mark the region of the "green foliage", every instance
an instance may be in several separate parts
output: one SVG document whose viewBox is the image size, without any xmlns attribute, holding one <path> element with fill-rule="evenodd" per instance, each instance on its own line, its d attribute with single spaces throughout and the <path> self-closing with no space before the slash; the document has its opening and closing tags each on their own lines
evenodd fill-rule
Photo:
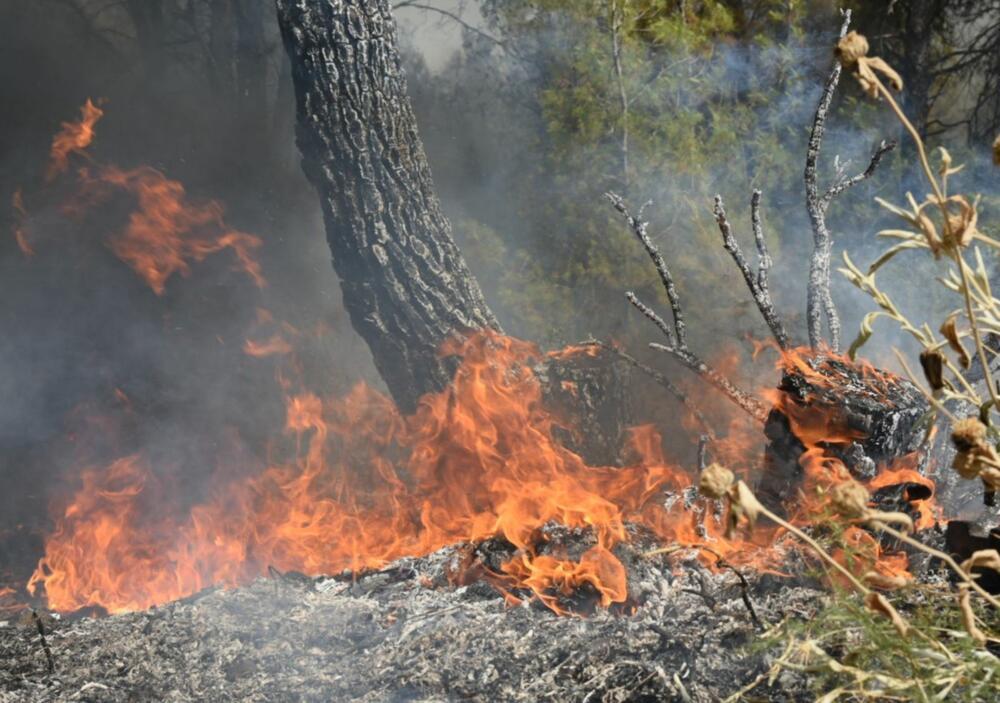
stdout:
<svg viewBox="0 0 1000 703">
<path fill-rule="evenodd" d="M 755 646 L 777 655 L 771 674 L 787 671 L 806 673 L 821 702 L 828 703 L 839 700 L 992 701 L 1000 697 L 1000 662 L 994 654 L 977 646 L 964 630 L 953 595 L 945 585 L 913 587 L 894 596 L 894 603 L 915 631 L 908 637 L 901 637 L 888 619 L 871 611 L 854 594 L 834 593 L 810 619 L 790 618 L 766 634 Z M 983 607 L 975 607 L 977 617 L 995 631 L 998 624 L 996 611 Z"/>
<path fill-rule="evenodd" d="M 671 263 L 691 318 L 706 321 L 691 331 L 696 339 L 716 339 L 749 301 L 745 290 L 730 283 L 733 272 L 709 209 L 716 191 L 725 197 L 738 234 L 751 252 L 748 201 L 752 187 L 765 191 L 765 218 L 773 254 L 780 254 L 788 239 L 804 246 L 801 179 L 807 130 L 821 80 L 830 65 L 830 50 L 807 45 L 812 23 L 822 23 L 828 36 L 837 23 L 824 3 L 760 2 L 750 14 L 741 2 L 685 2 L 661 0 L 485 0 L 482 7 L 494 34 L 503 40 L 507 53 L 488 52 L 460 67 L 465 76 L 478 70 L 503 103 L 505 142 L 522 152 L 510 179 L 503 184 L 516 208 L 518 219 L 490 225 L 504 243 L 507 263 L 492 292 L 510 332 L 550 344 L 572 342 L 591 334 L 612 336 L 638 347 L 648 337 L 643 322 L 630 312 L 621 294 L 629 288 L 653 301 L 660 295 L 654 273 L 627 229 L 601 196 L 608 189 L 626 196 L 635 209 L 651 199 L 647 214 L 654 236 Z M 482 232 L 469 234 L 464 226 L 455 228 L 476 273 L 489 271 L 493 261 L 479 258 Z M 473 206 L 461 215 L 467 219 L 482 217 Z M 620 45 L 620 81 L 613 52 Z M 796 215 L 778 214 L 792 204 Z M 627 114 L 622 110 L 621 93 L 627 97 Z M 626 133 L 628 160 L 622 159 Z"/>
</svg>

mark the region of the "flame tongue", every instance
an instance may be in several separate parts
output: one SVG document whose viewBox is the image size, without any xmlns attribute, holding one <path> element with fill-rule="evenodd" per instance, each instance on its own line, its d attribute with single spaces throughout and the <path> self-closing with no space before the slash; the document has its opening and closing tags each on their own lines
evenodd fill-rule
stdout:
<svg viewBox="0 0 1000 703">
<path fill-rule="evenodd" d="M 625 521 L 656 515 L 658 526 L 668 530 L 672 519 L 653 500 L 665 487 L 686 485 L 687 479 L 656 456 L 641 453 L 654 444 L 643 430 L 634 445 L 642 460 L 627 468 L 591 467 L 552 438 L 552 420 L 542 407 L 540 385 L 529 368 L 539 352 L 529 344 L 491 334 L 480 334 L 455 349 L 464 360 L 451 389 L 423 398 L 414 417 L 400 417 L 389 400 L 360 385 L 341 401 L 325 401 L 307 392 L 288 398 L 286 431 L 296 447 L 292 455 L 254 478 L 221 485 L 214 499 L 191 508 L 184 517 L 151 518 L 143 504 L 156 502 L 157 484 L 139 456 L 119 460 L 105 469 L 85 472 L 82 487 L 63 512 L 30 586 L 44 585 L 51 608 L 64 611 L 98 605 L 112 612 L 139 609 L 188 594 L 213 583 L 238 584 L 265 572 L 268 566 L 313 574 L 377 567 L 402 556 L 424 554 L 453 543 L 500 535 L 520 551 L 501 569 L 505 585 L 533 592 L 558 611 L 557 598 L 585 585 L 595 590 L 602 605 L 626 601 L 625 569 L 611 550 L 626 538 Z M 549 522 L 592 530 L 596 543 L 577 560 L 536 552 L 536 535 Z"/>
<path fill-rule="evenodd" d="M 641 525 L 663 542 L 705 546 L 730 564 L 772 569 L 783 560 L 774 529 L 758 528 L 754 542 L 724 539 L 724 522 L 702 503 L 689 510 L 691 477 L 665 460 L 659 434 L 650 425 L 633 429 L 630 440 L 633 462 L 624 468 L 591 466 L 556 440 L 556 422 L 543 405 L 540 384 L 531 369 L 540 356 L 535 346 L 491 332 L 447 344 L 443 352 L 463 359 L 450 388 L 422 398 L 414 415 L 402 418 L 389 399 L 361 384 L 341 399 L 322 399 L 279 372 L 277 388 L 286 395 L 284 436 L 274 440 L 269 465 L 260 472 L 223 464 L 214 476 L 209 497 L 192 506 L 172 500 L 147 456 L 135 454 L 81 472 L 79 489 L 63 506 L 28 589 L 43 589 L 51 608 L 62 612 L 97 606 L 113 613 L 140 609 L 188 595 L 213 584 L 235 586 L 267 573 L 268 568 L 316 574 L 375 568 L 401 557 L 423 555 L 452 544 L 498 538 L 512 546 L 506 561 L 491 568 L 471 562 L 455 579 L 486 578 L 514 601 L 530 593 L 556 612 L 566 614 L 581 593 L 603 607 L 629 602 L 626 572 L 614 549 L 628 538 L 626 522 Z M 123 170 L 90 162 L 78 174 L 81 190 L 78 207 L 88 207 L 114 194 L 127 194 L 137 204 L 126 227 L 108 240 L 109 247 L 160 295 L 173 274 L 188 274 L 193 263 L 226 249 L 260 288 L 266 283 L 253 253 L 261 240 L 226 226 L 218 203 L 190 203 L 182 186 L 150 168 Z M 822 491 L 849 475 L 840 458 L 828 451 L 861 438 L 828 409 L 812 408 L 784 392 L 775 400 L 803 445 L 804 496 L 797 519 L 804 521 L 823 511 Z M 797 351 L 783 354 L 783 368 L 796 370 L 814 390 L 830 389 L 835 373 L 853 373 L 884 397 L 894 378 L 831 356 L 822 373 L 813 359 Z M 71 155 L 84 156 L 102 111 L 88 101 L 79 123 L 67 123 L 53 142 L 50 178 L 66 172 Z M 244 354 L 295 366 L 294 329 L 284 325 L 243 344 Z M 856 551 L 867 553 L 879 572 L 894 576 L 906 567 L 895 557 L 885 557 L 867 532 L 849 531 Z M 571 557 L 543 538 L 551 524 L 587 533 L 586 548 Z M 733 436 L 713 447 L 738 469 L 754 465 L 756 452 Z M 557 355 L 595 354 L 595 347 L 565 349 Z M 919 477 L 905 466 L 897 477 L 919 484 Z M 273 327 L 271 315 L 260 309 L 257 323 Z"/>
</svg>

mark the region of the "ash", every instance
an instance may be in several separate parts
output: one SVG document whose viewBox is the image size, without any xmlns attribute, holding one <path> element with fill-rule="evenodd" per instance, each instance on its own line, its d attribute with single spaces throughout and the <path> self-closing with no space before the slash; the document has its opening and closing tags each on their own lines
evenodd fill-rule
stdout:
<svg viewBox="0 0 1000 703">
<path fill-rule="evenodd" d="M 768 656 L 751 648 L 760 630 L 750 616 L 739 579 L 731 570 L 709 571 L 691 555 L 643 556 L 653 546 L 640 535 L 614 550 L 629 571 L 631 607 L 614 611 L 592 608 L 586 617 L 557 616 L 533 599 L 511 607 L 496 588 L 481 582 L 455 588 L 447 577 L 472 549 L 469 545 L 447 548 L 423 558 L 400 560 L 381 570 L 360 575 L 316 578 L 274 572 L 244 588 L 212 590 L 144 612 L 102 617 L 41 617 L 54 668 L 50 672 L 36 620 L 29 612 L 0 621 L 0 701 L 558 701 L 714 701 L 735 692 L 769 668 Z M 815 585 L 746 571 L 749 599 L 763 628 L 787 616 L 807 618 L 821 605 L 823 595 Z M 752 695 L 773 701 L 811 700 L 803 680 L 785 674 L 769 686 L 758 686 Z M 474 548 L 485 564 L 510 547 L 487 542 Z M 563 542 L 588 541 L 579 531 L 561 530 Z M 579 610 L 588 610 L 585 593 L 576 597 Z"/>
</svg>

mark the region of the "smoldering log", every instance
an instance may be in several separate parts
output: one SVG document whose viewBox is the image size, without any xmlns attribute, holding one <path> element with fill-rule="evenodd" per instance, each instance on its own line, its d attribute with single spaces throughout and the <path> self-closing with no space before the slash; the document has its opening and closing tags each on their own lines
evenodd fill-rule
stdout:
<svg viewBox="0 0 1000 703">
<path fill-rule="evenodd" d="M 800 484 L 803 472 L 800 460 L 806 448 L 786 410 L 824 418 L 838 438 L 832 442 L 819 444 L 830 455 L 840 459 L 856 478 L 864 480 L 874 478 L 879 467 L 919 449 L 924 440 L 926 427 L 921 421 L 926 415 L 929 406 L 920 391 L 907 380 L 849 363 L 839 357 L 818 352 L 803 361 L 809 369 L 792 367 L 783 372 L 778 389 L 784 396 L 785 407 L 777 406 L 770 411 L 764 428 L 768 443 L 765 454 L 765 466 L 757 490 L 762 499 L 776 505 L 792 497 Z M 838 440 L 852 436 L 854 441 L 844 442 Z"/>
</svg>

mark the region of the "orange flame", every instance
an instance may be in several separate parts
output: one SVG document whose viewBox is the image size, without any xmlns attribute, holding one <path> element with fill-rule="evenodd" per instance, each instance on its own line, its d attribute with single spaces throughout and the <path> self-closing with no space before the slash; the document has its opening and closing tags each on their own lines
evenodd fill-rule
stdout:
<svg viewBox="0 0 1000 703">
<path fill-rule="evenodd" d="M 127 457 L 102 470 L 87 470 L 80 489 L 65 508 L 30 584 L 32 591 L 43 585 L 51 607 L 62 612 L 96 604 L 112 612 L 138 609 L 189 594 L 212 583 L 234 585 L 264 573 L 268 566 L 313 574 L 377 567 L 402 556 L 425 554 L 450 544 L 501 535 L 519 551 L 497 576 L 507 587 L 531 592 L 559 613 L 558 597 L 589 583 L 605 606 L 626 600 L 625 569 L 613 552 L 615 545 L 628 539 L 626 521 L 647 525 L 664 539 L 703 540 L 691 514 L 666 507 L 663 491 L 688 486 L 689 476 L 664 462 L 657 433 L 648 427 L 634 431 L 630 448 L 637 461 L 623 468 L 591 467 L 552 438 L 553 421 L 542 407 L 540 386 L 529 366 L 540 353 L 527 343 L 485 332 L 447 350 L 464 358 L 451 389 L 424 397 L 413 417 L 400 417 L 390 400 L 361 385 L 340 401 L 325 401 L 307 392 L 288 397 L 286 431 L 297 447 L 292 456 L 251 479 L 222 485 L 214 498 L 170 519 L 151 518 L 143 504 L 159 504 L 151 472 L 140 457 Z M 592 530 L 597 543 L 578 560 L 538 553 L 538 531 L 549 522 Z M 717 550 L 730 552 L 738 547 L 711 535 Z"/>
<path fill-rule="evenodd" d="M 83 154 L 95 137 L 95 125 L 105 114 L 89 98 L 81 109 L 81 117 L 79 121 L 62 123 L 60 132 L 55 135 L 52 142 L 50 154 L 50 163 L 47 175 L 47 180 L 52 180 L 67 170 L 69 157 L 72 153 Z"/>
<path fill-rule="evenodd" d="M 263 341 L 245 340 L 243 350 L 248 355 L 256 357 L 263 357 L 288 354 L 292 352 L 292 346 L 279 335 L 273 335 Z"/>
<path fill-rule="evenodd" d="M 35 252 L 28 239 L 25 224 L 27 217 L 27 213 L 23 199 L 23 193 L 21 188 L 17 188 L 12 197 L 12 208 L 14 212 L 14 226 L 13 231 L 16 243 L 23 254 L 27 257 L 33 256 Z"/>
<path fill-rule="evenodd" d="M 241 267 L 254 281 L 258 287 L 264 287 L 265 283 L 259 264 L 250 252 L 261 245 L 261 240 L 254 236 L 228 228 L 223 218 L 223 207 L 216 201 L 199 204 L 188 203 L 183 185 L 167 178 L 154 168 L 142 167 L 128 171 L 106 166 L 97 176 L 102 183 L 113 185 L 135 196 L 139 208 L 131 214 L 127 228 L 111 239 L 111 249 L 144 278 L 157 295 L 162 295 L 167 281 L 174 273 L 190 274 L 189 261 L 200 262 L 210 255 L 229 248 L 234 253 Z"/>
</svg>

